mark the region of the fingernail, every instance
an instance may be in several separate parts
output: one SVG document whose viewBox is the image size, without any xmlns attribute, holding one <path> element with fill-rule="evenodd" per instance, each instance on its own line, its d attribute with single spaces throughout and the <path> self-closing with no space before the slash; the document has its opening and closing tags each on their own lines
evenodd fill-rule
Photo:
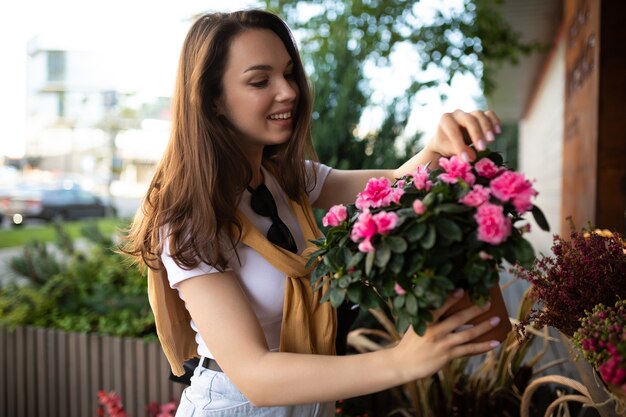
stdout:
<svg viewBox="0 0 626 417">
<path fill-rule="evenodd" d="M 489 131 L 487 131 L 485 137 L 486 135 L 486 140 L 489 142 L 493 142 L 495 140 L 495 136 L 494 136 L 493 132 Z M 496 130 L 497 132 L 497 129 Z"/>
<path fill-rule="evenodd" d="M 485 142 L 481 139 L 482 140 L 478 140 L 476 146 L 479 151 L 484 151 L 486 148 Z"/>
<path fill-rule="evenodd" d="M 498 134 L 502 133 L 501 132 L 501 126 L 498 124 L 496 124 L 495 127 L 495 132 Z"/>
<path fill-rule="evenodd" d="M 463 151 L 461 154 L 461 159 L 466 162 L 469 162 L 469 157 L 467 153 L 468 152 Z"/>
<path fill-rule="evenodd" d="M 500 317 L 494 317 L 490 319 L 489 322 L 492 326 L 495 326 L 499 324 L 501 320 Z"/>
<path fill-rule="evenodd" d="M 484 310 L 489 310 L 491 306 L 491 303 L 490 302 L 486 302 L 483 307 Z"/>
<path fill-rule="evenodd" d="M 491 341 L 489 344 L 491 348 L 495 348 L 499 346 L 501 342 L 493 340 L 495 341 Z"/>
<path fill-rule="evenodd" d="M 458 298 L 459 298 L 463 295 L 464 291 L 463 289 L 458 289 L 453 293 L 453 297 Z"/>
</svg>

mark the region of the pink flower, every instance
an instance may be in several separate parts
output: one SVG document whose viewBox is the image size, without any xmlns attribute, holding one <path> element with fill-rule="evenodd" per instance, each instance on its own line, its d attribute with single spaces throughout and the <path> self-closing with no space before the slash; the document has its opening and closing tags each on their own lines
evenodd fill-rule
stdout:
<svg viewBox="0 0 626 417">
<path fill-rule="evenodd" d="M 395 283 L 394 288 L 395 293 L 398 295 L 402 295 L 406 294 L 406 291 L 397 283 Z"/>
<path fill-rule="evenodd" d="M 477 210 L 475 217 L 478 224 L 478 240 L 495 245 L 502 243 L 507 239 L 511 232 L 511 222 L 509 218 L 504 215 L 502 206 L 496 205 L 489 203 L 483 203 Z"/>
<path fill-rule="evenodd" d="M 369 237 L 360 242 L 358 246 L 359 251 L 366 253 L 369 252 L 373 252 L 376 250 L 375 249 L 371 243 L 371 241 Z"/>
<path fill-rule="evenodd" d="M 416 171 L 413 175 L 413 183 L 418 190 L 422 190 L 429 191 L 432 187 L 432 181 L 428 180 L 429 176 L 429 171 L 427 167 L 420 165 L 419 164 Z"/>
<path fill-rule="evenodd" d="M 399 220 L 399 216 L 393 212 L 389 212 L 381 211 L 373 216 L 372 218 L 376 224 L 377 232 L 384 235 L 388 233 L 395 228 Z"/>
<path fill-rule="evenodd" d="M 475 185 L 472 190 L 459 200 L 460 203 L 473 207 L 477 207 L 488 201 L 490 193 L 489 189 L 484 187 L 480 185 Z"/>
<path fill-rule="evenodd" d="M 423 214 L 426 210 L 426 206 L 424 204 L 421 200 L 418 199 L 414 201 L 413 205 L 413 209 L 415 213 L 419 215 Z"/>
<path fill-rule="evenodd" d="M 362 192 L 358 194 L 355 204 L 357 208 L 362 210 L 368 208 L 376 208 L 389 206 L 392 203 L 398 203 L 404 192 L 402 188 L 393 188 L 388 179 L 384 177 L 377 178 L 371 178 Z"/>
<path fill-rule="evenodd" d="M 497 175 L 501 170 L 491 159 L 487 158 L 483 158 L 477 162 L 474 166 L 476 171 L 480 176 L 491 179 Z"/>
<path fill-rule="evenodd" d="M 507 170 L 499 176 L 491 181 L 490 186 L 492 195 L 504 202 L 511 200 L 517 212 L 520 214 L 524 213 L 532 208 L 531 198 L 538 194 L 532 187 L 531 183 L 527 180 L 523 174 Z"/>
<path fill-rule="evenodd" d="M 449 159 L 445 158 L 439 158 L 439 165 L 446 171 L 438 176 L 443 181 L 450 184 L 457 183 L 460 178 L 470 185 L 473 185 L 475 178 L 471 171 L 471 165 L 455 155 Z"/>
<path fill-rule="evenodd" d="M 333 227 L 337 226 L 342 222 L 346 220 L 347 216 L 347 208 L 342 205 L 336 205 L 331 207 L 327 214 L 323 217 L 322 222 L 325 227 L 331 226 Z"/>
<path fill-rule="evenodd" d="M 368 209 L 365 209 L 359 216 L 353 227 L 351 234 L 351 239 L 356 242 L 362 239 L 370 239 L 376 234 L 377 230 L 377 225 Z"/>
</svg>

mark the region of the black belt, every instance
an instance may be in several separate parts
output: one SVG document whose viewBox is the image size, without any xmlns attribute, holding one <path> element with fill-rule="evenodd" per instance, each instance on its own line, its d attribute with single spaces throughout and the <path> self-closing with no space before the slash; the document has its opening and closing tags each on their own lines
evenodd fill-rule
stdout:
<svg viewBox="0 0 626 417">
<path fill-rule="evenodd" d="M 223 371 L 219 365 L 214 359 L 205 357 L 202 362 L 201 366 L 207 369 L 219 372 L 223 372 Z"/>
</svg>

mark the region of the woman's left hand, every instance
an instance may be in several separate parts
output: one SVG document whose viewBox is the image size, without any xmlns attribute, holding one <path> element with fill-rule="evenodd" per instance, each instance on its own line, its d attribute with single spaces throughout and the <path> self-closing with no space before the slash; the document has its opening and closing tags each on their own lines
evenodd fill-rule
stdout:
<svg viewBox="0 0 626 417">
<path fill-rule="evenodd" d="M 479 151 L 485 150 L 489 142 L 495 141 L 495 135 L 501 133 L 500 121 L 494 112 L 489 110 L 485 111 L 476 110 L 468 113 L 461 110 L 456 110 L 452 112 L 443 114 L 441 118 L 436 132 L 434 136 L 425 147 L 430 151 L 445 157 L 453 155 L 457 155 L 466 161 L 473 161 L 476 157 L 475 149 Z M 469 146 L 473 144 L 474 149 Z"/>
</svg>

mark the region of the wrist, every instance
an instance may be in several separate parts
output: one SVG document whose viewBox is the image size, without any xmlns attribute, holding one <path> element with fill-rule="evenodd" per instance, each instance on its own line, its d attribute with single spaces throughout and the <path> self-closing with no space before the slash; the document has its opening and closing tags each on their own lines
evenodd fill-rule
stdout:
<svg viewBox="0 0 626 417">
<path fill-rule="evenodd" d="M 391 348 L 385 350 L 388 354 L 387 362 L 394 373 L 394 379 L 400 383 L 398 384 L 403 384 L 418 379 L 411 373 L 412 367 L 407 365 L 410 360 L 410 356 L 404 351 L 402 342 L 398 344 Z"/>
</svg>

